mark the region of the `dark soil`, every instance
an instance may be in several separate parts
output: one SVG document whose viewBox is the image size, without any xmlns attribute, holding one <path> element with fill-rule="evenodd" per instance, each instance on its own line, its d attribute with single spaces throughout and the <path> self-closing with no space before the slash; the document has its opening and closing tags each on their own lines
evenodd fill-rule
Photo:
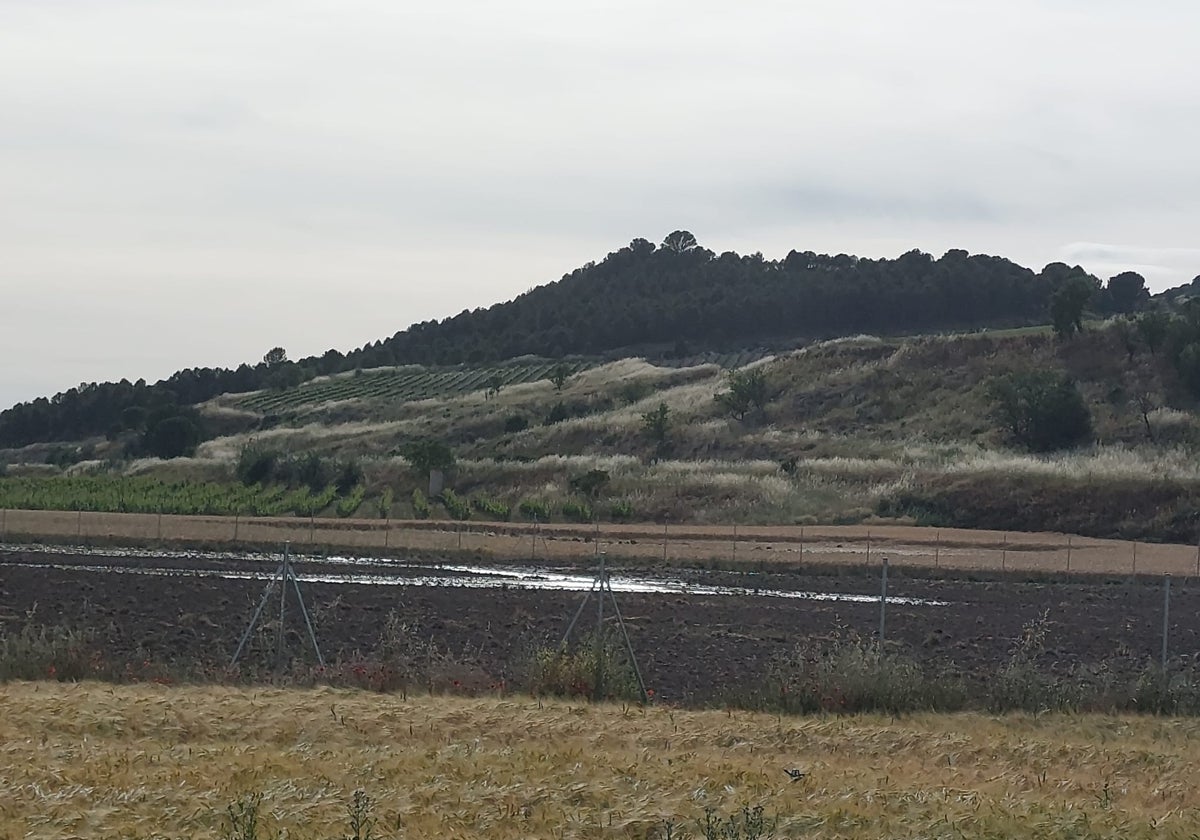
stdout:
<svg viewBox="0 0 1200 840">
<path fill-rule="evenodd" d="M 1161 651 L 1163 581 L 1145 579 L 1029 582 L 1017 579 L 939 580 L 895 575 L 889 583 L 890 596 L 943 600 L 946 606 L 888 604 L 886 638 L 919 659 L 955 667 L 982 678 L 1005 661 L 1025 625 L 1046 613 L 1049 627 L 1043 664 L 1060 672 L 1079 664 L 1105 664 L 1119 671 L 1138 672 Z M 93 630 L 96 643 L 112 661 L 132 660 L 221 666 L 227 663 L 264 590 L 263 580 L 232 580 L 213 575 L 157 576 L 116 571 L 164 565 L 163 558 L 76 556 L 28 552 L 0 552 L 0 626 L 11 631 L 28 622 Z M 686 703 L 712 703 L 762 687 L 769 663 L 798 644 L 852 634 L 871 637 L 879 630 L 880 604 L 790 599 L 770 596 L 709 596 L 620 593 L 618 601 L 647 682 L 659 698 Z M 420 652 L 438 651 L 444 667 L 461 667 L 464 683 L 519 682 L 523 663 L 538 646 L 557 643 L 583 598 L 583 593 L 451 587 L 304 583 L 303 588 L 326 659 L 347 661 L 376 654 L 389 615 L 394 614 L 405 629 L 401 642 Z M 671 571 L 664 576 L 706 584 L 878 595 L 880 581 L 873 575 Z M 1200 645 L 1200 584 L 1179 578 L 1172 583 L 1170 637 L 1171 655 L 1191 660 Z M 173 560 L 197 571 L 272 570 L 263 561 L 205 559 Z M 296 657 L 304 654 L 302 629 L 294 599 L 288 603 L 287 644 Z M 249 654 L 261 658 L 274 637 L 269 624 Z M 366 565 L 353 572 L 397 574 L 396 568 Z M 580 625 L 595 626 L 594 599 Z M 112 572 L 70 568 L 82 564 L 112 566 Z M 278 617 L 277 595 L 266 611 L 272 621 Z M 302 575 L 322 571 L 321 564 L 304 564 Z"/>
</svg>

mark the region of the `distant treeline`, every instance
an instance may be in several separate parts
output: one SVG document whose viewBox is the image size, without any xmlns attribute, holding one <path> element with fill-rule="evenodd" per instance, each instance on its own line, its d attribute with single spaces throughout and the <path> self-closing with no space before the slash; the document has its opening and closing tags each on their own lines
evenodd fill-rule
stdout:
<svg viewBox="0 0 1200 840">
<path fill-rule="evenodd" d="M 163 451 L 192 438 L 185 426 L 198 420 L 187 407 L 221 394 L 292 386 L 318 375 L 397 364 L 447 364 L 491 362 L 527 355 L 555 358 L 567 355 L 610 356 L 625 348 L 659 348 L 664 354 L 758 346 L 788 338 L 820 338 L 864 332 L 886 334 L 1046 323 L 1051 296 L 1066 283 L 1083 276 L 1096 290 L 1088 306 L 1101 315 L 1141 307 L 1148 296 L 1139 276 L 1126 273 L 1106 286 L 1079 268 L 1053 262 L 1038 273 L 1002 258 L 951 250 L 939 259 L 915 250 L 891 260 L 793 251 L 779 261 L 728 252 L 718 255 L 700 246 L 689 232 L 676 230 L 659 247 L 643 239 L 505 303 L 423 323 L 346 354 L 331 349 L 322 355 L 291 362 L 278 348 L 256 365 L 244 364 L 235 369 L 197 368 L 183 370 L 160 382 L 86 383 L 48 399 L 40 398 L 0 413 L 0 448 L 138 431 L 151 455 L 157 453 L 151 424 L 174 420 Z"/>
</svg>

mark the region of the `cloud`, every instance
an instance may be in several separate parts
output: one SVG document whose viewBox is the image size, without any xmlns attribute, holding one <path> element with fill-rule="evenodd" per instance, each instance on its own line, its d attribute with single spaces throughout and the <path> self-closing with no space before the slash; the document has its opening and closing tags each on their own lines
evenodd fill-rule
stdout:
<svg viewBox="0 0 1200 840">
<path fill-rule="evenodd" d="M 1187 251 L 1200 225 L 1200 178 L 1192 143 L 1200 124 L 1200 90 L 1192 82 L 1200 5 L 1169 0 L 1136 8 L 1110 0 L 1022 0 L 986 5 L 936 0 L 793 3 L 768 0 L 737 8 L 714 2 L 481 2 L 332 4 L 326 0 L 110 0 L 104 3 L 7 0 L 0 7 L 0 244 L 0 280 L 21 315 L 0 334 L 0 352 L 11 358 L 52 339 L 58 356 L 33 355 L 24 383 L 0 392 L 0 401 L 30 397 L 94 378 L 160 376 L 184 365 L 237 363 L 282 343 L 293 356 L 360 345 L 422 320 L 506 299 L 641 236 L 657 240 L 673 228 L 691 228 L 707 247 L 784 254 L 791 248 L 889 257 L 914 247 L 937 253 L 953 246 L 1006 256 L 1036 268 L 1073 252 L 1061 243 L 1130 242 L 1126 252 L 1070 258 L 1101 274 L 1138 266 L 1159 286 L 1200 273 L 1200 261 Z"/>
</svg>

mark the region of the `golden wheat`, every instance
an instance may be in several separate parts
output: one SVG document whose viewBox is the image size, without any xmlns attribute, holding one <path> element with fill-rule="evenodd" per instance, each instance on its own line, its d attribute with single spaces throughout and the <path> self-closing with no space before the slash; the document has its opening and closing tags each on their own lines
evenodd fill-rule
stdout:
<svg viewBox="0 0 1200 840">
<path fill-rule="evenodd" d="M 339 836 L 348 792 L 361 787 L 375 796 L 382 835 L 415 838 L 645 837 L 665 819 L 688 826 L 707 806 L 727 811 L 758 803 L 779 816 L 781 837 L 1006 837 L 1185 838 L 1200 830 L 1194 780 L 1200 769 L 1200 721 L 1125 717 L 922 715 L 896 720 L 873 716 L 786 718 L 751 713 L 591 706 L 528 699 L 409 698 L 327 689 L 301 691 L 25 683 L 0 686 L 0 724 L 0 837 L 220 837 L 223 808 L 243 793 L 262 792 L 270 821 L 294 838 Z M 793 782 L 788 767 L 808 774 Z"/>
</svg>

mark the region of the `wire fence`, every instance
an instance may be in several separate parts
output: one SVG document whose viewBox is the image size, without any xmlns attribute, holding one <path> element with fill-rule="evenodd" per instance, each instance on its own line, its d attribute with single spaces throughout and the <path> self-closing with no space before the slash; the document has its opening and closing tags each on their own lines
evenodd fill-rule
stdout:
<svg viewBox="0 0 1200 840">
<path fill-rule="evenodd" d="M 904 526 L 764 526 L 671 524 L 554 524 L 469 521 L 206 516 L 0 509 L 0 542 L 50 540 L 84 545 L 120 542 L 150 546 L 203 545 L 234 548 L 277 547 L 283 543 L 332 550 L 430 554 L 466 553 L 497 560 L 536 563 L 570 563 L 603 554 L 611 558 L 669 563 L 718 562 L 750 566 L 883 565 L 978 571 L 1200 576 L 1200 544 L 1186 545 L 1096 539 L 1063 534 L 941 529 Z"/>
</svg>

